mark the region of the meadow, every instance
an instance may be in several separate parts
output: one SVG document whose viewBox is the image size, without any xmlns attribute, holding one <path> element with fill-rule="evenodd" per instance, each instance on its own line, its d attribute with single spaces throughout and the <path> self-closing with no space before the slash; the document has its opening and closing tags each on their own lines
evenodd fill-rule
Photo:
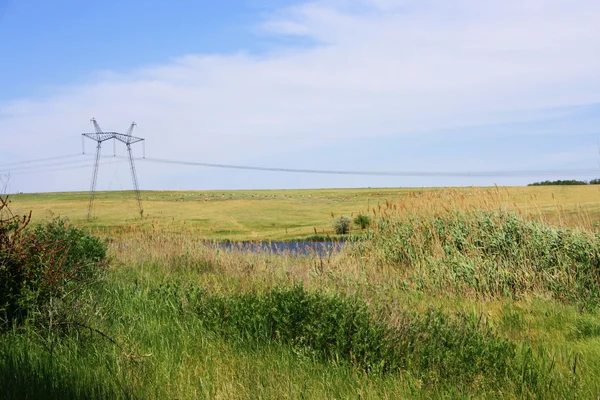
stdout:
<svg viewBox="0 0 600 400">
<path fill-rule="evenodd" d="M 145 219 L 137 219 L 133 193 L 99 193 L 94 221 L 86 222 L 87 194 L 81 193 L 14 195 L 10 207 L 14 214 L 33 213 L 32 225 L 49 221 L 57 216 L 68 217 L 72 226 L 99 237 L 107 247 L 107 259 L 98 278 L 82 287 L 75 302 L 70 300 L 71 292 L 50 299 L 33 318 L 7 325 L 0 332 L 0 392 L 7 398 L 205 398 L 209 399 L 302 398 L 600 398 L 600 235 L 600 190 L 594 186 L 570 187 L 426 189 L 365 189 L 285 191 L 181 192 L 143 192 Z M 318 234 L 331 235 L 333 218 L 360 213 L 371 215 L 372 225 L 364 231 L 354 227 L 357 237 L 338 253 L 312 256 L 226 251 L 210 240 L 281 240 Z"/>
<path fill-rule="evenodd" d="M 160 225 L 162 230 L 175 233 L 183 230 L 209 239 L 222 240 L 286 240 L 316 234 L 332 234 L 331 218 L 343 215 L 352 216 L 358 213 L 366 213 L 378 204 L 398 200 L 410 195 L 442 192 L 449 189 L 421 189 L 370 188 L 363 189 L 272 190 L 238 191 L 143 191 L 142 196 L 145 219 L 140 220 L 135 197 L 132 192 L 98 192 L 94 204 L 94 219 L 90 222 L 86 221 L 89 195 L 85 192 L 63 193 L 20 194 L 11 197 L 11 209 L 18 214 L 32 211 L 34 222 L 50 219 L 59 216 L 68 218 L 73 224 L 93 230 L 100 234 L 118 232 L 125 228 L 140 229 L 154 225 Z M 464 196 L 462 206 L 478 206 L 491 199 L 485 194 L 494 189 L 495 195 L 494 200 L 498 206 L 510 207 L 524 213 L 539 216 L 554 224 L 588 225 L 600 221 L 600 185 L 585 186 L 520 187 L 486 188 L 464 188 L 451 190 Z"/>
</svg>

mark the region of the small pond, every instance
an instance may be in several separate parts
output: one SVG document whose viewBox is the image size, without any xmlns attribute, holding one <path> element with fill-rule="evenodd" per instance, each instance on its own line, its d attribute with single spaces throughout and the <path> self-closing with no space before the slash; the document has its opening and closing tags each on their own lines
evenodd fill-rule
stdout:
<svg viewBox="0 0 600 400">
<path fill-rule="evenodd" d="M 286 242 L 282 241 L 276 241 L 272 242 L 225 242 L 219 243 L 220 247 L 227 250 L 253 252 L 258 253 L 281 254 L 310 255 L 317 255 L 326 256 L 340 251 L 347 244 L 344 242 L 319 242 L 297 241 Z"/>
</svg>

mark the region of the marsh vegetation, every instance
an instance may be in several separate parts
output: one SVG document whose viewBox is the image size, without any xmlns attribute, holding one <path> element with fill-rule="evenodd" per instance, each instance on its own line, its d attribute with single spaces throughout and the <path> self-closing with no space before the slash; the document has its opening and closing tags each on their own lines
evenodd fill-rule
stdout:
<svg viewBox="0 0 600 400">
<path fill-rule="evenodd" d="M 22 231 L 39 239 L 35 260 L 55 260 L 34 265 L 62 266 L 72 259 L 73 271 L 89 271 L 75 279 L 64 278 L 64 288 L 28 303 L 29 311 L 17 319 L 4 316 L 0 341 L 0 390 L 8 398 L 277 398 L 597 398 L 600 394 L 600 346 L 600 237 L 596 229 L 597 200 L 578 203 L 567 191 L 581 188 L 559 188 L 557 195 L 539 187 L 515 201 L 515 193 L 500 188 L 403 192 L 378 201 L 355 202 L 350 208 L 322 211 L 323 225 L 332 230 L 332 215 L 369 215 L 370 225 L 340 252 L 307 256 L 290 253 L 228 251 L 217 243 L 209 244 L 197 226 L 153 220 L 103 229 L 74 221 L 75 226 L 56 220 Z M 558 203 L 539 202 L 540 193 Z"/>
</svg>

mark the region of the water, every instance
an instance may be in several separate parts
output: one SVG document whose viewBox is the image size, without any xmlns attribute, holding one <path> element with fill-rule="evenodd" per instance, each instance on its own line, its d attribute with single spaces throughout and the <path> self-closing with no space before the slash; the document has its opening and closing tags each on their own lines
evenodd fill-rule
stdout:
<svg viewBox="0 0 600 400">
<path fill-rule="evenodd" d="M 253 252 L 257 253 L 282 254 L 307 255 L 316 255 L 325 256 L 339 252 L 347 244 L 343 242 L 314 242 L 300 241 L 286 242 L 280 241 L 278 242 L 227 242 L 219 243 L 220 247 L 227 250 Z"/>
</svg>

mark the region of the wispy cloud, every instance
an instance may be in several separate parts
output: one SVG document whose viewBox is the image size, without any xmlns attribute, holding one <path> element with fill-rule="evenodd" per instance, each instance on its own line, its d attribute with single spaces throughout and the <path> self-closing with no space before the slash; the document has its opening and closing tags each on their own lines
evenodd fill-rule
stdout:
<svg viewBox="0 0 600 400">
<path fill-rule="evenodd" d="M 200 160 L 211 162 L 270 164 L 289 154 L 287 161 L 308 162 L 313 151 L 358 139 L 418 137 L 451 130 L 457 141 L 471 137 L 497 136 L 511 133 L 492 126 L 526 120 L 550 120 L 573 107 L 600 103 L 600 38 L 597 27 L 600 16 L 600 2 L 587 0 L 575 2 L 559 0 L 518 1 L 434 0 L 327 0 L 305 3 L 275 11 L 259 24 L 262 33 L 277 36 L 299 36 L 315 42 L 313 46 L 278 48 L 266 54 L 192 54 L 166 61 L 161 65 L 144 66 L 128 72 L 90 71 L 89 83 L 59 88 L 47 98 L 18 99 L 0 105 L 0 155 L 9 161 L 78 151 L 78 133 L 92 129 L 86 121 L 94 115 L 107 130 L 125 129 L 133 118 L 140 124 L 138 133 L 148 139 L 148 153 L 159 157 Z M 70 178 L 30 179 L 25 186 L 30 190 L 87 189 L 87 171 L 70 174 Z M 154 188 L 169 187 L 177 170 L 159 172 L 148 167 L 155 180 L 145 182 Z M 353 156 L 382 163 L 377 154 L 364 155 L 358 141 Z M 540 155 L 540 168 L 553 167 L 552 156 Z M 387 166 L 407 169 L 401 160 L 385 160 Z M 539 129 L 520 129 L 519 136 L 539 134 Z M 566 111 L 564 134 L 573 134 Z M 269 187 L 266 177 L 257 177 L 257 186 Z M 456 158 L 453 170 L 467 165 Z M 479 126 L 478 130 L 466 129 L 463 138 L 459 128 Z M 413 157 L 425 151 L 415 147 Z M 448 167 L 429 164 L 432 170 Z M 329 160 L 321 160 L 336 164 L 334 153 Z"/>
</svg>

